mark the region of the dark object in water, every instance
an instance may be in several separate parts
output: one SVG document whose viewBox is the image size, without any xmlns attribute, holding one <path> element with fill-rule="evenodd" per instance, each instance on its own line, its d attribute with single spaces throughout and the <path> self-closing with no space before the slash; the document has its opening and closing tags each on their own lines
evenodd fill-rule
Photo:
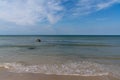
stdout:
<svg viewBox="0 0 120 80">
<path fill-rule="evenodd" d="M 27 48 L 31 50 L 36 48 L 32 47 L 29 47 L 30 48 Z"/>
<path fill-rule="evenodd" d="M 40 39 L 36 39 L 36 42 L 41 42 L 41 40 Z"/>
</svg>

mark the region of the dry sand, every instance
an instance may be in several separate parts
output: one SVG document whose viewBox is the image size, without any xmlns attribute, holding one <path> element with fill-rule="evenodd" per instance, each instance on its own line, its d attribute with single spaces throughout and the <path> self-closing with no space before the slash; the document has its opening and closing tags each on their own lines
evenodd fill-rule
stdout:
<svg viewBox="0 0 120 80">
<path fill-rule="evenodd" d="M 120 80 L 120 79 L 113 78 L 108 76 L 103 76 L 99 77 L 101 76 L 97 77 L 98 76 L 94 77 L 90 77 L 78 76 L 69 76 L 65 75 L 67 76 L 57 75 L 49 75 L 39 74 L 25 73 L 13 73 L 2 71 L 0 71 L 0 80 Z"/>
</svg>

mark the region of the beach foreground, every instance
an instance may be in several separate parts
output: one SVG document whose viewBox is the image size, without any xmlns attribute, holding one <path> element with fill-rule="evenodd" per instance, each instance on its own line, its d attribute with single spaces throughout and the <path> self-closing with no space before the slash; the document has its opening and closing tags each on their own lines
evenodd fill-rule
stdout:
<svg viewBox="0 0 120 80">
<path fill-rule="evenodd" d="M 63 75 L 65 76 L 61 75 L 50 75 L 38 74 L 26 73 L 22 74 L 18 73 L 3 72 L 0 72 L 0 80 L 120 80 L 109 76 L 88 76 L 90 77 L 82 76 L 73 76 Z"/>
</svg>

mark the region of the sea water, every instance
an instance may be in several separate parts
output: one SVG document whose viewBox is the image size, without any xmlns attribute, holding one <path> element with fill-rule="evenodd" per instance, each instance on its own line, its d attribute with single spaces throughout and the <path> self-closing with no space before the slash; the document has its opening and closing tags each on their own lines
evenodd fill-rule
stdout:
<svg viewBox="0 0 120 80">
<path fill-rule="evenodd" d="M 71 36 L 65 35 L 42 35 L 38 36 L 33 35 L 35 36 L 0 36 L 0 68 L 4 68 L 5 69 L 9 72 L 18 73 L 35 73 L 48 74 L 63 75 L 67 75 L 86 76 L 103 76 L 108 75 L 116 77 L 120 79 L 120 36 L 92 36 L 84 35 L 86 36 L 72 35 Z M 41 42 L 36 42 L 36 39 L 41 39 Z"/>
</svg>

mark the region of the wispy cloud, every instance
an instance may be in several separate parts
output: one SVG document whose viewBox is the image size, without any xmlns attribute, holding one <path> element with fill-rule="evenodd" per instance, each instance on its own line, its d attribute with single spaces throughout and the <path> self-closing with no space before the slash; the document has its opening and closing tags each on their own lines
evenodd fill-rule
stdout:
<svg viewBox="0 0 120 80">
<path fill-rule="evenodd" d="M 119 1 L 117 0 L 109 0 L 111 1 L 101 3 L 97 5 L 97 9 L 100 10 L 111 6 L 115 3 Z"/>
<path fill-rule="evenodd" d="M 119 3 L 120 1 L 120 0 L 0 0 L 0 20 L 2 20 L 6 21 L 11 22 L 22 25 L 33 25 L 37 23 L 38 22 L 51 22 L 49 23 L 53 24 L 60 20 L 64 15 L 64 17 L 70 15 L 75 16 L 79 16 L 89 14 L 93 12 L 95 12 L 109 7 L 116 3 Z"/>
<path fill-rule="evenodd" d="M 0 0 L 0 19 L 7 21 L 16 23 L 17 24 L 27 25 L 30 24 L 28 25 L 35 24 L 37 22 L 45 21 L 49 21 L 50 23 L 54 23 L 58 21 L 59 20 L 61 16 L 58 12 L 61 12 L 59 11 L 63 10 L 62 6 L 60 6 L 60 2 L 59 1 L 51 0 L 10 0 L 12 1 L 6 0 Z"/>
<path fill-rule="evenodd" d="M 101 10 L 102 10 L 111 6 L 114 4 L 119 2 L 120 0 L 79 0 L 78 4 L 77 5 L 76 9 L 73 10 L 75 10 L 74 13 L 76 15 L 82 15 L 91 14 L 89 13 L 95 12 Z"/>
</svg>

